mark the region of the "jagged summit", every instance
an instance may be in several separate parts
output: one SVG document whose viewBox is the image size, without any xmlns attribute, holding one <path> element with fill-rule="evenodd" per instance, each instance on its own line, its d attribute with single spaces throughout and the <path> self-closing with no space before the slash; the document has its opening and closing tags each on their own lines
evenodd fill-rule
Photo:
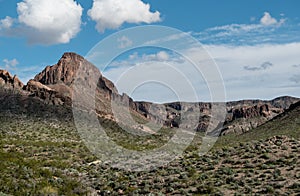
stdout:
<svg viewBox="0 0 300 196">
<path fill-rule="evenodd" d="M 6 88 L 18 89 L 22 89 L 24 85 L 18 78 L 16 75 L 12 76 L 8 71 L 4 70 L 0 70 L 0 85 Z"/>
<path fill-rule="evenodd" d="M 51 66 L 47 66 L 43 71 L 35 76 L 34 80 L 41 83 L 45 85 L 56 85 L 63 84 L 67 86 L 72 86 L 76 77 L 81 77 L 82 81 L 88 83 L 90 82 L 91 78 L 88 78 L 92 75 L 96 75 L 100 77 L 98 86 L 104 90 L 110 91 L 113 93 L 118 93 L 117 89 L 113 83 L 104 77 L 96 67 L 81 56 L 72 52 L 68 52 L 63 54 L 57 64 Z"/>
<path fill-rule="evenodd" d="M 80 65 L 80 63 L 86 60 L 81 56 L 75 53 L 69 52 L 63 54 L 63 55 L 58 62 L 58 63 L 52 66 L 47 66 L 41 73 L 37 74 L 34 78 L 34 80 L 46 85 L 62 83 L 69 85 L 72 83 L 76 73 Z"/>
<path fill-rule="evenodd" d="M 82 83 L 82 87 L 91 87 L 96 77 L 97 81 L 97 91 L 100 98 L 99 101 L 105 103 L 111 98 L 112 94 L 118 94 L 117 90 L 113 83 L 104 77 L 103 77 L 98 68 L 88 61 L 83 57 L 73 52 L 65 52 L 56 64 L 51 66 L 47 66 L 42 72 L 36 75 L 33 80 L 36 82 L 31 82 L 27 84 L 27 90 L 30 90 L 32 92 L 37 92 L 40 90 L 44 92 L 45 95 L 46 93 L 45 100 L 49 100 L 49 96 L 53 96 L 54 91 L 55 97 L 59 97 L 58 102 L 56 99 L 55 103 L 63 103 L 62 97 L 64 97 L 67 103 L 71 103 L 72 94 L 75 90 L 79 90 L 83 92 L 82 89 L 74 88 L 78 82 Z M 38 95 L 42 93 L 36 93 Z"/>
</svg>

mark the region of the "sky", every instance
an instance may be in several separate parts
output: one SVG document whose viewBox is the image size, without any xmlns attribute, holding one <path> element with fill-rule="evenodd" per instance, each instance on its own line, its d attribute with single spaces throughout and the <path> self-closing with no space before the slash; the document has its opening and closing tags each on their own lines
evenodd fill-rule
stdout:
<svg viewBox="0 0 300 196">
<path fill-rule="evenodd" d="M 248 0 L 244 1 L 236 0 L 219 1 L 215 0 L 189 0 L 183 1 L 155 0 L 13 0 L 0 0 L 0 68 L 5 69 L 16 75 L 25 83 L 48 65 L 56 64 L 64 52 L 75 52 L 86 57 L 98 66 L 97 61 L 93 61 L 90 54 L 98 43 L 127 28 L 138 27 L 145 25 L 159 25 L 175 28 L 196 39 L 207 52 L 207 58 L 215 63 L 222 79 L 226 95 L 226 100 L 255 99 L 269 99 L 286 95 L 300 97 L 300 15 L 299 10 L 300 2 L 295 0 L 284 1 L 280 0 L 269 1 L 265 0 Z M 206 82 L 211 79 L 194 73 L 191 63 L 180 54 L 165 48 L 132 48 L 135 40 L 129 36 L 120 36 L 117 40 L 121 43 L 120 48 L 131 48 L 114 59 L 106 69 L 101 70 L 103 74 L 114 82 L 121 93 L 125 92 L 137 100 L 144 100 L 158 102 L 176 101 L 179 93 L 186 92 L 188 82 L 195 90 L 196 96 L 186 96 L 180 99 L 187 101 L 209 101 L 213 90 Z M 159 75 L 172 82 L 173 88 L 161 82 L 142 82 L 138 78 Z M 126 79 L 141 82 L 134 88 L 120 78 L 128 70 L 132 71 L 131 77 Z M 193 57 L 202 55 L 193 50 L 194 45 L 186 45 L 185 54 Z M 176 43 L 183 41 L 182 38 L 177 38 Z M 184 75 L 183 79 L 178 79 L 179 75 Z M 144 37 L 151 36 L 145 32 Z"/>
</svg>

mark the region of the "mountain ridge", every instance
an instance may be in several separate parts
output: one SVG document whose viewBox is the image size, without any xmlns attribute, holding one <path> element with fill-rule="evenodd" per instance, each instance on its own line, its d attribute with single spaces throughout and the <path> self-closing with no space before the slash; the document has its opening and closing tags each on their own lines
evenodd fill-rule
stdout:
<svg viewBox="0 0 300 196">
<path fill-rule="evenodd" d="M 72 52 L 65 52 L 56 65 L 48 66 L 24 85 L 14 76 L 5 71 L 0 71 L 0 85 L 2 83 L 8 88 L 17 88 L 22 95 L 33 97 L 39 99 L 46 104 L 72 107 L 72 96 L 76 90 L 78 95 L 84 99 L 94 93 L 90 90 L 95 90 L 95 107 L 96 113 L 101 117 L 105 118 L 109 115 L 109 119 L 116 121 L 112 113 L 111 103 L 112 99 L 125 106 L 129 106 L 130 111 L 139 118 L 149 121 L 151 120 L 169 127 L 180 127 L 180 118 L 183 114 L 188 116 L 195 112 L 199 111 L 200 117 L 196 131 L 205 131 L 210 123 L 212 104 L 203 102 L 189 103 L 188 102 L 183 105 L 179 102 L 161 104 L 157 104 L 149 102 L 134 101 L 132 98 L 125 94 L 120 95 L 113 82 L 104 77 L 96 67 L 81 56 Z M 297 98 L 286 96 L 282 96 L 269 101 L 259 100 L 246 100 L 227 102 L 226 107 L 227 113 L 222 132 L 223 135 L 230 133 L 241 134 L 261 125 L 282 113 L 292 104 L 300 100 Z M 88 88 L 88 91 L 78 88 L 78 83 L 80 87 Z M 188 126 L 183 128 L 193 129 L 193 126 Z M 155 114 L 151 110 L 155 107 Z M 8 79 L 1 79 L 4 77 Z M 90 105 L 88 108 L 94 106 Z"/>
</svg>

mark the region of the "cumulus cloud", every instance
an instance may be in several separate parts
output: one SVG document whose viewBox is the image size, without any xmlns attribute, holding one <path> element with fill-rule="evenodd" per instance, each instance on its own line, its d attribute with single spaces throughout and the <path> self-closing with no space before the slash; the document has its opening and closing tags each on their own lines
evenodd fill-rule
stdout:
<svg viewBox="0 0 300 196">
<path fill-rule="evenodd" d="M 269 12 L 265 12 L 263 17 L 260 19 L 260 23 L 265 26 L 275 25 L 279 25 L 279 26 L 283 24 L 285 21 L 285 19 L 280 19 L 279 21 L 271 16 Z"/>
<path fill-rule="evenodd" d="M 146 61 L 168 61 L 170 57 L 169 58 L 169 54 L 165 51 L 159 51 L 158 53 L 154 54 L 150 54 L 148 55 L 144 54 L 143 56 L 143 60 Z"/>
<path fill-rule="evenodd" d="M 8 16 L 2 20 L 0 24 L 8 29 L 5 33 L 10 36 L 23 36 L 27 38 L 29 43 L 50 45 L 53 44 L 68 43 L 71 39 L 75 37 L 81 29 L 81 18 L 83 9 L 76 1 L 72 0 L 24 0 L 17 4 L 17 8 L 18 18 L 13 20 L 12 18 Z M 13 26 L 14 20 L 17 25 Z"/>
<path fill-rule="evenodd" d="M 270 13 L 266 12 L 265 11 L 264 15 L 260 20 L 261 24 L 268 26 L 269 25 L 273 25 L 277 23 L 277 20 L 270 15 Z"/>
<path fill-rule="evenodd" d="M 265 62 L 259 66 L 255 67 L 248 66 L 244 66 L 244 69 L 250 71 L 258 71 L 265 70 L 273 66 L 274 65 L 270 62 Z"/>
<path fill-rule="evenodd" d="M 88 10 L 88 14 L 92 20 L 96 21 L 96 28 L 99 32 L 103 32 L 107 29 L 116 29 L 120 27 L 124 23 L 145 23 L 149 24 L 151 23 L 160 21 L 160 14 L 158 11 L 152 12 L 150 10 L 150 5 L 143 2 L 144 1 L 138 0 L 94 0 L 92 8 Z"/>
<path fill-rule="evenodd" d="M 75 37 L 80 30 L 81 23 L 81 19 L 83 8 L 73 0 L 63 0 L 65 1 L 57 0 L 25 0 L 17 4 L 18 18 L 20 23 L 25 25 L 25 26 L 34 30 L 34 33 L 27 35 L 31 42 L 35 42 L 47 44 L 68 43 L 71 39 Z"/>
<path fill-rule="evenodd" d="M 169 54 L 168 53 L 164 51 L 161 51 L 156 54 L 157 59 L 161 61 L 165 61 L 169 60 Z"/>
<path fill-rule="evenodd" d="M 137 52 L 132 53 L 134 54 L 129 55 L 129 60 L 134 60 L 138 58 L 139 57 Z"/>
<path fill-rule="evenodd" d="M 8 16 L 5 17 L 7 18 L 0 20 L 0 29 L 6 29 L 10 28 L 13 24 L 14 21 L 13 18 L 12 18 Z"/>
</svg>

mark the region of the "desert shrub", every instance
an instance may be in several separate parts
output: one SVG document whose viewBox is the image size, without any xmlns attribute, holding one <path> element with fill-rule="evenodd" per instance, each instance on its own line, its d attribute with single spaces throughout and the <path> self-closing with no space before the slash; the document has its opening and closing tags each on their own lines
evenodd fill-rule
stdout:
<svg viewBox="0 0 300 196">
<path fill-rule="evenodd" d="M 274 193 L 274 188 L 271 186 L 267 185 L 264 187 L 263 188 L 261 192 L 265 194 L 270 194 Z"/>
</svg>

